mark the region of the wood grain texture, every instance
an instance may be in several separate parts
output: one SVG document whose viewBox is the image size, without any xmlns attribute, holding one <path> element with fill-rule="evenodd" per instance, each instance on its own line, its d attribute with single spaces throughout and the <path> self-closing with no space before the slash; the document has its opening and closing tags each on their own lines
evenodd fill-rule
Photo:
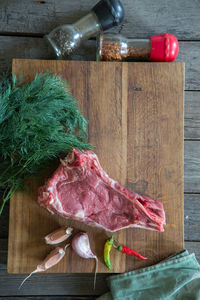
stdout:
<svg viewBox="0 0 200 300">
<path fill-rule="evenodd" d="M 36 72 L 42 72 L 50 69 L 62 75 L 70 84 L 72 93 L 79 101 L 79 105 L 86 117 L 90 120 L 89 131 L 89 140 L 93 145 L 103 167 L 111 176 L 134 191 L 154 197 L 163 202 L 167 216 L 167 224 L 165 233 L 152 232 L 139 229 L 128 229 L 115 234 L 115 238 L 121 243 L 125 243 L 150 258 L 147 262 L 137 261 L 132 257 L 122 256 L 118 251 L 113 251 L 112 258 L 113 262 L 113 272 L 122 272 L 154 263 L 183 248 L 183 123 L 183 104 L 184 64 L 180 63 L 168 64 L 122 63 L 62 61 L 13 60 L 13 72 L 19 75 L 23 73 L 28 79 L 33 77 Z M 32 271 L 48 251 L 43 242 L 43 237 L 49 232 L 62 224 L 70 224 L 76 228 L 88 231 L 93 250 L 99 258 L 99 272 L 108 272 L 103 262 L 103 246 L 107 235 L 101 231 L 76 222 L 69 222 L 57 216 L 52 216 L 45 210 L 40 208 L 37 203 L 37 185 L 32 183 L 30 195 L 18 192 L 11 200 L 10 211 L 8 273 L 24 273 Z M 48 272 L 67 272 L 71 273 L 92 272 L 94 268 L 94 262 L 85 264 L 85 261 L 70 250 L 66 253 L 66 258 Z"/>
<path fill-rule="evenodd" d="M 93 289 L 94 281 L 94 274 L 69 274 L 71 275 L 63 274 L 55 274 L 35 275 L 28 281 L 26 283 L 23 288 L 19 290 L 18 288 L 20 284 L 25 277 L 25 275 L 13 274 L 8 275 L 6 271 L 0 271 L 0 290 L 1 296 L 16 296 L 27 297 L 28 295 L 41 296 L 43 295 L 48 296 L 56 296 L 60 295 L 67 296 L 65 295 L 86 296 L 98 296 L 108 291 L 108 288 L 106 284 L 106 277 L 109 275 L 103 274 L 97 275 L 97 281 L 95 290 Z"/>
<path fill-rule="evenodd" d="M 195 0 L 188 1 L 186 0 L 170 0 L 166 1 L 160 0 L 155 0 L 149 3 L 149 0 L 134 0 L 124 0 L 123 3 L 125 11 L 125 18 L 121 26 L 112 29 L 113 32 L 120 32 L 132 37 L 143 38 L 149 38 L 150 35 L 162 33 L 167 31 L 174 34 L 180 39 L 199 39 L 200 25 L 199 21 L 200 9 L 199 2 Z M 43 1 L 37 0 L 22 0 L 18 1 L 8 0 L 2 0 L 0 8 L 1 21 L 0 28 L 0 33 L 13 33 L 41 35 L 47 33 L 60 24 L 71 23 L 89 11 L 98 1 L 90 0 L 76 0 L 72 1 L 68 0 L 47 0 Z"/>
<path fill-rule="evenodd" d="M 181 61 L 185 62 L 186 66 L 185 83 L 186 81 L 185 88 L 187 90 L 200 90 L 200 67 L 199 69 L 200 63 L 200 58 L 199 53 L 200 43 L 198 42 L 179 42 L 179 52 L 178 56 L 177 61 Z"/>
<path fill-rule="evenodd" d="M 190 240 L 200 241 L 200 208 L 200 195 L 198 194 L 185 194 L 184 199 L 184 220 L 185 236 L 185 240 L 191 241 Z"/>
<path fill-rule="evenodd" d="M 177 243 L 182 237 L 182 232 L 178 232 L 176 228 L 182 228 L 182 224 L 183 220 L 181 216 L 183 187 L 182 183 L 183 169 L 182 171 L 183 155 L 181 152 L 183 145 L 183 122 L 182 115 L 183 103 L 179 100 L 180 94 L 173 93 L 176 86 L 181 90 L 181 82 L 178 82 L 182 76 L 180 71 L 175 68 L 174 71 L 179 77 L 172 76 L 170 64 L 166 65 L 162 64 L 163 68 L 158 63 L 148 70 L 148 65 L 141 70 L 138 63 L 134 67 L 136 72 L 132 73 L 130 68 L 128 80 L 129 85 L 128 118 L 128 158 L 127 181 L 128 188 L 137 192 L 149 195 L 161 201 L 166 209 L 166 217 L 168 225 L 164 235 L 159 234 L 159 239 L 156 232 L 151 233 L 140 231 L 134 232 L 130 230 L 128 234 L 128 241 L 136 240 L 135 245 L 140 242 L 149 245 L 152 255 L 157 255 L 162 253 L 166 256 L 165 250 L 168 252 L 169 243 L 172 243 L 174 248 L 179 247 Z M 126 264 L 131 267 L 131 261 L 129 256 Z M 169 87 L 173 95 L 169 96 Z M 160 250 L 155 252 L 155 247 Z M 172 122 L 176 119 L 176 124 Z M 160 256 L 161 260 L 164 257 Z M 174 67 L 179 66 L 175 64 Z"/>
<path fill-rule="evenodd" d="M 200 139 L 200 93 L 196 91 L 194 92 L 185 92 L 185 110 L 184 129 L 184 135 L 186 139 Z"/>
<path fill-rule="evenodd" d="M 184 158 L 185 164 L 184 168 L 185 176 L 185 192 L 196 193 L 200 193 L 200 167 L 199 169 L 200 163 L 200 155 L 199 157 L 200 149 L 200 143 L 198 142 L 185 141 L 184 145 L 185 153 Z"/>
</svg>

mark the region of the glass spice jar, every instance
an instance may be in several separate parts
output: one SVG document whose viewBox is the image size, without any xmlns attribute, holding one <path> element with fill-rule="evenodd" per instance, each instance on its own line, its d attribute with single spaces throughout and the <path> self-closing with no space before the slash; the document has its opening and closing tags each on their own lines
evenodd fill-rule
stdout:
<svg viewBox="0 0 200 300">
<path fill-rule="evenodd" d="M 137 39 L 127 38 L 119 34 L 106 33 L 104 34 L 100 34 L 97 39 L 97 49 L 96 58 L 97 60 L 106 61 L 146 61 L 169 62 L 175 60 L 178 54 L 179 48 L 178 41 L 176 37 L 172 34 L 166 33 L 159 35 L 151 36 L 150 39 Z"/>
<path fill-rule="evenodd" d="M 72 53 L 75 49 L 79 47 L 82 41 L 90 38 L 96 36 L 100 32 L 107 29 L 120 24 L 124 17 L 124 8 L 119 0 L 102 0 L 96 4 L 89 13 L 71 25 L 69 24 L 62 25 L 56 28 L 49 33 L 45 38 L 53 49 L 57 57 L 61 59 L 66 57 Z"/>
</svg>

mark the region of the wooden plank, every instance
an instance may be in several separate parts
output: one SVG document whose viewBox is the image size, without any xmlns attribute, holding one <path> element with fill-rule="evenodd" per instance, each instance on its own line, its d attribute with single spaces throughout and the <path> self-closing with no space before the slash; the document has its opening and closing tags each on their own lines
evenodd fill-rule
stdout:
<svg viewBox="0 0 200 300">
<path fill-rule="evenodd" d="M 179 46 L 180 48 L 178 56 L 177 61 L 181 61 L 185 62 L 186 66 L 185 83 L 185 89 L 188 90 L 199 90 L 200 88 L 200 68 L 199 70 L 200 64 L 200 60 L 199 51 L 200 43 L 198 42 L 179 42 Z"/>
<path fill-rule="evenodd" d="M 0 55 L 1 72 L 8 71 L 6 70 L 11 69 L 11 62 L 13 57 L 18 58 L 47 59 L 53 59 L 56 57 L 54 55 L 48 47 L 46 43 L 42 38 L 38 38 L 6 36 L 0 36 L 0 42 L 1 46 Z M 199 90 L 200 88 L 199 81 L 200 83 L 200 58 L 199 54 L 200 42 L 180 42 L 180 52 L 177 61 L 181 61 L 185 62 L 186 66 L 186 70 L 185 87 L 186 90 Z M 80 49 L 78 49 L 76 53 L 69 58 L 75 60 L 95 60 L 96 45 L 96 41 L 86 41 Z"/>
<path fill-rule="evenodd" d="M 173 99 L 168 100 L 168 88 L 172 89 L 180 84 L 181 73 L 176 69 L 174 71 L 179 77 L 174 87 L 174 83 L 175 77 L 170 79 L 170 64 L 166 65 L 165 69 L 161 70 L 160 65 L 156 64 L 151 70 L 151 75 L 147 72 L 148 68 L 141 69 L 137 68 L 138 64 L 134 67 L 137 72 L 129 75 L 128 80 L 129 99 L 128 104 L 128 171 L 128 186 L 130 190 L 134 190 L 140 193 L 150 195 L 163 203 L 166 211 L 167 226 L 166 227 L 165 235 L 160 235 L 159 240 L 156 239 L 156 231 L 150 234 L 145 231 L 133 231 L 129 232 L 128 240 L 144 241 L 150 245 L 153 239 L 155 245 L 151 248 L 154 254 L 155 246 L 160 248 L 160 253 L 163 248 L 167 251 L 169 241 L 176 241 L 181 239 L 182 233 L 174 232 L 174 237 L 172 233 L 177 227 L 181 228 L 183 222 L 182 213 L 183 209 L 182 204 L 182 197 L 183 191 L 182 180 L 183 172 L 182 168 L 183 154 L 177 151 L 177 148 L 181 149 L 183 145 L 182 117 L 180 112 L 182 111 L 182 105 L 179 100 L 179 96 L 173 93 Z M 172 125 L 171 120 L 176 119 L 175 115 L 178 111 L 180 114 L 179 125 Z M 151 83 L 151 76 L 155 82 L 160 82 L 160 86 Z M 166 79 L 167 84 L 162 84 L 162 76 Z M 174 210 L 181 213 L 177 215 L 172 216 Z M 127 264 L 131 266 L 131 261 L 128 256 Z M 179 140 L 177 145 L 176 143 L 178 135 L 182 136 Z M 176 150 L 174 154 L 170 149 Z M 175 248 L 178 243 L 174 243 Z M 156 100 L 153 101 L 154 96 Z M 168 113 L 171 114 L 170 118 Z"/>
<path fill-rule="evenodd" d="M 35 297 L 18 297 L 9 296 L 11 297 L 3 297 L 5 296 L 1 297 L 0 295 L 0 299 L 7 300 L 20 300 L 18 299 L 23 300 L 23 299 L 26 300 L 94 300 L 97 298 L 95 297 L 86 297 L 72 296 L 74 297 L 68 296 L 51 296 L 53 297 L 49 296 Z"/>
<path fill-rule="evenodd" d="M 7 203 L 7 206 L 6 204 L 3 212 L 1 216 L 0 217 L 0 229 L 1 227 L 0 234 L 0 238 L 7 238 L 8 236 L 9 219 L 9 206 Z M 0 202 L 2 198 L 2 193 L 0 193 Z"/>
<path fill-rule="evenodd" d="M 4 298 L 10 296 L 12 300 L 15 299 L 12 297 L 23 297 L 24 294 L 26 300 L 29 295 L 31 296 L 35 295 L 33 299 L 37 299 L 36 296 L 40 296 L 40 297 L 49 295 L 49 299 L 63 299 L 62 296 L 71 295 L 72 299 L 76 299 L 75 296 L 88 296 L 92 297 L 92 295 L 98 296 L 101 295 L 107 291 L 106 279 L 109 275 L 101 274 L 97 274 L 97 282 L 95 291 L 93 291 L 93 274 L 75 275 L 71 274 L 70 276 L 63 274 L 41 274 L 35 275 L 29 280 L 26 283 L 21 290 L 18 290 L 18 286 L 24 278 L 24 275 L 14 274 L 11 275 L 6 272 L 6 263 L 2 269 L 2 261 L 5 262 L 7 258 L 7 247 L 2 249 L 1 245 L 0 249 L 0 295 Z M 200 242 L 185 242 L 185 247 L 190 253 L 194 252 L 198 261 L 200 262 Z M 4 243 L 0 239 L 0 244 L 7 245 L 7 239 Z"/>
<path fill-rule="evenodd" d="M 7 268 L 7 261 L 8 245 L 8 239 L 6 238 L 2 239 L 0 239 L 0 270 L 5 270 L 6 272 Z"/>
<path fill-rule="evenodd" d="M 192 242 L 187 241 L 186 243 L 185 241 L 185 248 L 191 253 L 195 253 L 197 259 L 200 264 L 200 242 L 190 241 Z"/>
<path fill-rule="evenodd" d="M 185 132 L 184 132 L 186 140 L 187 139 L 200 139 L 200 113 L 199 115 L 200 109 L 200 93 L 195 91 L 196 92 L 185 92 L 185 117 L 184 126 Z"/>
<path fill-rule="evenodd" d="M 30 295 L 39 296 L 45 295 L 46 296 L 56 296 L 60 295 L 67 296 L 65 295 L 76 296 L 91 296 L 96 297 L 108 291 L 105 278 L 109 275 L 102 274 L 97 276 L 96 287 L 94 291 L 93 287 L 94 276 L 89 274 L 73 274 L 69 275 L 63 274 L 51 274 L 35 275 L 29 280 L 24 284 L 23 288 L 19 290 L 18 288 L 20 284 L 25 277 L 25 275 L 13 274 L 9 274 L 9 276 L 5 270 L 0 272 L 0 296 L 26 296 Z"/>
<path fill-rule="evenodd" d="M 185 141 L 184 145 L 185 153 L 184 157 L 185 165 L 184 170 L 185 174 L 184 178 L 185 182 L 184 186 L 185 192 L 195 193 L 199 193 L 200 191 L 200 164 L 200 155 L 199 157 L 200 149 L 200 142 L 196 141 L 195 142 L 189 141 Z"/>
<path fill-rule="evenodd" d="M 125 19 L 122 25 L 111 31 L 116 32 L 120 32 L 128 36 L 140 38 L 148 38 L 150 35 L 162 33 L 167 31 L 176 35 L 180 39 L 199 39 L 200 25 L 199 19 L 200 9 L 198 1 L 194 0 L 189 1 L 185 0 L 170 0 L 166 1 L 154 0 L 149 6 L 149 0 L 134 0 L 134 4 L 132 0 L 124 0 L 123 3 L 125 10 Z M 59 0 L 61 1 L 47 0 L 43 1 L 37 0 L 26 0 L 16 1 L 2 0 L 1 3 L 0 13 L 1 17 L 0 32 L 5 33 L 37 34 L 35 35 L 47 33 L 60 24 L 71 23 L 89 11 L 97 1 L 89 0 L 76 0 L 72 1 L 68 0 Z"/>
<path fill-rule="evenodd" d="M 185 194 L 184 199 L 184 212 L 185 218 L 184 216 L 185 236 L 185 240 L 191 240 L 200 241 L 200 209 L 199 211 L 200 203 L 200 194 Z"/>
<path fill-rule="evenodd" d="M 72 92 L 79 100 L 80 106 L 90 121 L 89 132 L 90 141 L 94 146 L 104 169 L 108 171 L 110 175 L 123 184 L 127 183 L 131 189 L 154 197 L 164 202 L 168 223 L 164 234 L 137 229 L 121 231 L 114 236 L 122 243 L 128 243 L 131 247 L 144 252 L 150 259 L 146 262 L 134 260 L 134 268 L 149 265 L 183 248 L 183 205 L 181 201 L 183 193 L 182 177 L 183 173 L 183 154 L 181 150 L 183 145 L 183 85 L 183 64 L 178 63 L 174 64 L 109 63 L 89 62 L 14 60 L 13 69 L 17 74 L 21 73 L 28 74 L 29 78 L 33 77 L 35 73 L 49 69 L 56 71 L 67 79 L 71 85 Z M 36 187 L 33 183 L 31 195 L 17 193 L 15 197 L 11 202 L 10 215 L 10 231 L 8 268 L 9 272 L 30 272 L 47 252 L 46 246 L 41 242 L 44 235 L 66 221 L 61 218 L 53 217 L 36 204 L 37 196 Z M 72 252 L 67 250 L 66 259 L 56 267 L 49 272 L 92 272 L 94 263 L 87 265 Z M 102 251 L 106 235 L 98 230 L 90 229 L 85 225 L 78 225 L 74 222 L 75 227 L 89 232 L 92 244 L 92 248 L 100 259 L 99 272 L 108 271 L 103 262 Z M 113 255 L 114 266 L 112 272 L 122 272 L 133 268 L 133 260 L 115 251 Z M 136 181 L 136 172 L 133 166 L 137 166 L 138 170 L 142 171 Z M 32 244 L 32 253 L 31 257 L 26 245 Z M 132 152 L 131 147 L 139 150 L 131 157 Z M 176 243 L 164 242 L 170 240 L 175 240 L 174 235 L 176 233 Z M 154 175 L 155 169 L 160 181 L 158 182 Z M 129 152 L 128 162 L 126 158 L 127 147 Z M 144 181 L 148 184 L 146 186 L 138 184 Z M 166 128 L 174 133 L 173 135 L 167 133 Z M 137 233 L 138 240 L 131 237 Z M 154 159 L 156 152 L 159 159 Z M 129 136 L 127 145 L 127 130 Z M 127 114 L 129 119 L 127 128 Z M 143 144 L 146 139 L 147 146 Z M 149 129 L 144 129 L 145 124 Z M 127 175 L 127 165 L 129 170 Z M 137 118 L 137 127 L 135 122 Z"/>
</svg>

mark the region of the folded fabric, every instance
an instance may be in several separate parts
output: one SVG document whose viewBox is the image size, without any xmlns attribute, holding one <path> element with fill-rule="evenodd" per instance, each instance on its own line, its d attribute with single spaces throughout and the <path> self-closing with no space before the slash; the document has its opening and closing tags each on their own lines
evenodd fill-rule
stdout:
<svg viewBox="0 0 200 300">
<path fill-rule="evenodd" d="M 194 255 L 196 254 L 189 254 L 187 250 L 184 250 L 153 266 L 118 275 L 112 276 L 107 279 L 110 292 L 109 292 L 98 298 L 98 300 L 169 300 L 173 299 L 180 300 L 200 300 L 200 266 Z"/>
</svg>

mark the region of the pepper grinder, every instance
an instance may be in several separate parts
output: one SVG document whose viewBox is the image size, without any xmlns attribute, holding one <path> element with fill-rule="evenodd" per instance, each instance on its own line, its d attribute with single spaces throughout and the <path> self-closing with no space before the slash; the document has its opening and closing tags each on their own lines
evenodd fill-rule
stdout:
<svg viewBox="0 0 200 300">
<path fill-rule="evenodd" d="M 49 33 L 45 38 L 53 49 L 57 57 L 60 59 L 64 58 L 72 53 L 75 49 L 79 47 L 82 41 L 90 38 L 96 36 L 100 32 L 107 29 L 120 24 L 124 17 L 124 9 L 122 5 L 119 0 L 101 0 L 95 5 L 89 13 L 71 25 L 69 24 L 62 25 L 56 28 Z"/>
<path fill-rule="evenodd" d="M 137 39 L 127 38 L 119 34 L 106 33 L 104 34 L 100 34 L 97 39 L 97 60 L 106 61 L 129 61 L 127 60 L 136 61 L 143 61 L 166 62 L 170 62 L 176 59 L 179 49 L 178 40 L 174 35 L 167 33 L 151 36 L 150 39 Z"/>
</svg>

